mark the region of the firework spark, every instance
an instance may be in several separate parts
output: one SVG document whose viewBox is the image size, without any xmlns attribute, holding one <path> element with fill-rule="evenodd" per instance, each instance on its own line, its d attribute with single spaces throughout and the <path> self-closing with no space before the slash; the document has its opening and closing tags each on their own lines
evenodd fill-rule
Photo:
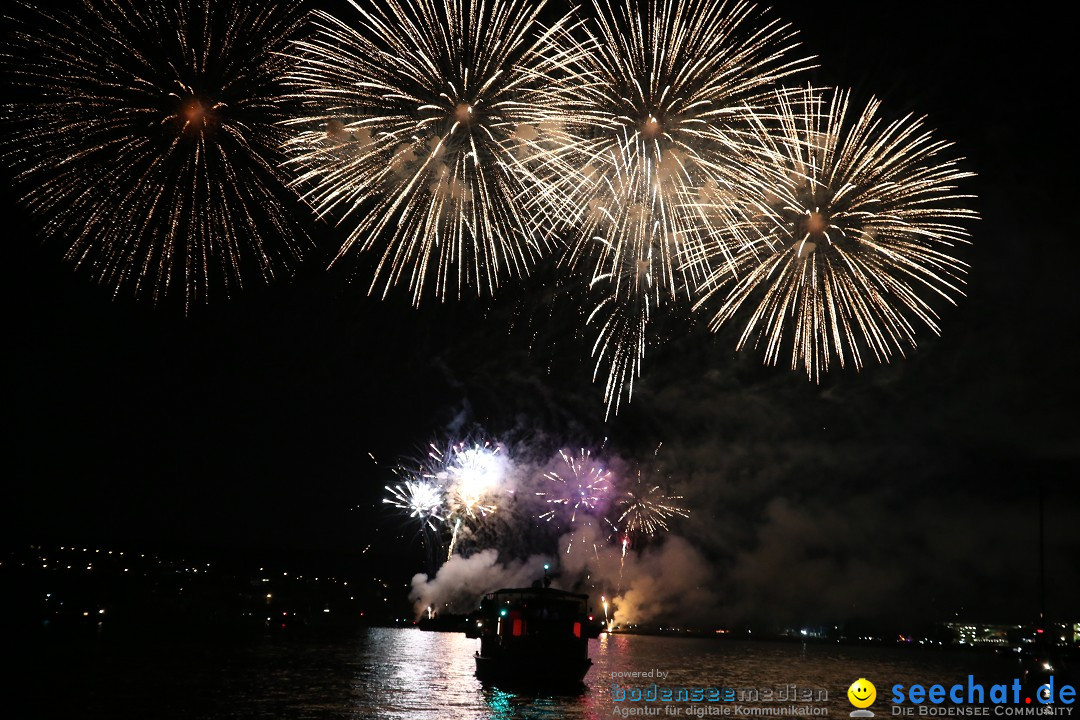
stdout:
<svg viewBox="0 0 1080 720">
<path fill-rule="evenodd" d="M 630 543 L 629 535 L 654 535 L 661 530 L 665 531 L 669 530 L 667 522 L 674 517 L 688 518 L 689 512 L 677 504 L 683 496 L 667 496 L 659 486 L 644 482 L 639 472 L 635 486 L 628 490 L 618 504 L 624 510 L 619 518 L 619 523 L 624 523 L 625 535 L 622 541 L 623 557 Z"/>
<path fill-rule="evenodd" d="M 544 477 L 552 482 L 553 489 L 535 493 L 539 497 L 543 497 L 552 507 L 539 515 L 539 519 L 550 521 L 555 518 L 558 510 L 569 511 L 569 523 L 576 522 L 579 511 L 583 513 L 596 513 L 606 501 L 606 494 L 611 488 L 611 472 L 595 461 L 589 450 L 581 449 L 576 456 L 563 450 L 559 451 L 563 466 L 562 472 L 555 470 L 545 473 Z"/>
<path fill-rule="evenodd" d="M 256 275 L 267 281 L 296 262 L 306 241 L 290 210 L 296 201 L 277 169 L 284 133 L 277 123 L 285 117 L 279 80 L 283 76 L 281 52 L 301 17 L 297 2 L 220 4 L 208 0 L 149 1 L 83 0 L 79 10 L 50 14 L 23 6 L 29 18 L 18 22 L 3 56 L 7 71 L 27 99 L 3 108 L 12 129 L 0 150 L 13 167 L 27 207 L 44 221 L 45 234 L 70 243 L 64 257 L 118 293 L 130 284 L 136 296 L 157 300 L 182 287 L 186 308 L 221 288 L 225 295 L 242 286 L 241 278 Z"/>
<path fill-rule="evenodd" d="M 427 290 L 444 299 L 474 285 L 477 294 L 494 290 L 505 276 L 523 275 L 550 248 L 540 200 L 548 196 L 534 174 L 550 151 L 543 108 L 550 106 L 547 75 L 553 63 L 564 62 L 557 53 L 542 52 L 550 33 L 562 27 L 562 21 L 536 39 L 530 37 L 542 3 L 525 0 L 392 0 L 385 4 L 351 2 L 358 13 L 353 25 L 316 11 L 313 36 L 295 44 L 296 68 L 289 80 L 309 111 L 291 123 L 301 130 L 288 146 L 293 162 L 301 171 L 298 183 L 320 215 L 336 215 L 353 225 L 337 259 L 355 249 L 378 252 L 379 259 L 370 291 L 382 284 L 384 297 L 399 282 L 406 283 L 417 306 Z"/>
<path fill-rule="evenodd" d="M 632 0 L 613 5 L 607 0 L 595 0 L 596 34 L 589 33 L 582 65 L 560 77 L 562 124 L 570 140 L 550 181 L 577 208 L 570 218 L 574 239 L 565 259 L 569 267 L 583 269 L 594 291 L 602 298 L 588 319 L 600 327 L 593 349 L 597 377 L 606 366 L 605 401 L 616 413 L 624 392 L 630 397 L 646 348 L 651 314 L 678 302 L 686 302 L 709 271 L 699 265 L 713 258 L 693 249 L 718 223 L 745 226 L 744 187 L 758 178 L 745 167 L 755 159 L 744 149 L 741 137 L 752 116 L 772 98 L 769 87 L 779 79 L 808 67 L 807 60 L 792 58 L 794 31 L 759 12 L 748 2 L 715 3 L 710 0 Z"/>
<path fill-rule="evenodd" d="M 765 345 L 765 362 L 776 364 L 785 346 L 790 343 L 791 368 L 803 365 L 809 378 L 817 381 L 835 356 L 842 368 L 849 357 L 856 368 L 862 367 L 864 347 L 881 363 L 915 345 L 915 320 L 939 335 L 938 316 L 929 302 L 938 297 L 951 303 L 960 294 L 967 265 L 955 257 L 956 246 L 970 242 L 962 223 L 977 216 L 961 204 L 972 196 L 958 193 L 957 184 L 971 175 L 946 155 L 951 144 L 934 138 L 921 118 L 907 117 L 887 124 L 879 115 L 879 101 L 873 100 L 860 112 L 849 112 L 849 93 L 809 90 L 776 92 L 777 116 L 760 120 L 755 134 L 770 189 L 764 200 L 769 209 L 757 218 L 758 236 L 748 244 L 744 232 L 733 242 L 715 242 L 708 247 L 712 254 L 736 259 L 734 276 L 725 268 L 713 275 L 699 307 L 714 297 L 722 303 L 712 320 L 713 330 L 732 320 L 746 306 L 750 313 L 737 347 Z"/>
<path fill-rule="evenodd" d="M 406 481 L 396 486 L 384 486 L 388 493 L 388 497 L 383 499 L 383 503 L 389 504 L 407 513 L 409 517 L 418 519 L 425 526 L 433 531 L 437 531 L 436 521 L 440 522 L 444 521 L 445 509 L 443 494 L 439 487 L 432 483 L 425 481 Z"/>
</svg>

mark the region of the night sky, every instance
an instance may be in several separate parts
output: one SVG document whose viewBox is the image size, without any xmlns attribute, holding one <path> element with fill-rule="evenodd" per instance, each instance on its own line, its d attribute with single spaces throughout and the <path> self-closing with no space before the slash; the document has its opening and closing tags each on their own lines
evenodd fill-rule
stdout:
<svg viewBox="0 0 1080 720">
<path fill-rule="evenodd" d="M 734 329 L 716 335 L 676 318 L 665 324 L 670 340 L 650 351 L 632 403 L 605 423 L 601 387 L 591 384 L 591 333 L 581 333 L 578 307 L 550 265 L 488 299 L 411 307 L 404 291 L 383 301 L 365 296 L 371 260 L 323 272 L 343 231 L 315 225 L 317 248 L 293 278 L 184 314 L 169 305 L 155 309 L 97 286 L 61 262 L 62 242 L 42 242 L 8 181 L 4 185 L 8 444 L 7 492 L 0 519 L 11 543 L 106 543 L 233 551 L 310 551 L 401 568 L 406 576 L 421 568 L 417 544 L 378 504 L 395 459 L 454 429 L 482 427 L 490 436 L 552 452 L 562 446 L 599 446 L 627 461 L 647 457 L 661 441 L 666 472 L 695 512 L 677 529 L 708 561 L 711 587 L 724 618 L 760 613 L 821 618 L 903 611 L 942 619 L 959 611 L 987 619 L 1032 618 L 1037 611 L 1037 495 L 1042 482 L 1047 506 L 1048 609 L 1052 616 L 1077 616 L 1080 497 L 1076 234 L 1071 41 L 1062 18 L 1033 3 L 1002 14 L 954 3 L 780 3 L 775 9 L 801 30 L 806 51 L 820 56 L 814 82 L 852 87 L 859 102 L 877 94 L 888 117 L 922 113 L 978 175 L 967 188 L 978 195 L 967 299 L 942 310 L 942 337 L 921 330 L 919 349 L 890 365 L 833 371 L 816 386 L 798 372 L 761 366 L 759 352 L 736 353 Z M 322 5 L 344 13 L 345 2 Z"/>
</svg>

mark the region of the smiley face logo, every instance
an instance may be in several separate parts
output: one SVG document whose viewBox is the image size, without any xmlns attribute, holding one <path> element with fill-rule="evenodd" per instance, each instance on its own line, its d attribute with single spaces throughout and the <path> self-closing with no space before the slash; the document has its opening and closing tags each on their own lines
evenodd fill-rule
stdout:
<svg viewBox="0 0 1080 720">
<path fill-rule="evenodd" d="M 870 706 L 876 700 L 876 689 L 874 685 L 864 678 L 860 678 L 851 685 L 848 690 L 848 696 L 849 700 L 854 707 L 862 709 Z"/>
</svg>

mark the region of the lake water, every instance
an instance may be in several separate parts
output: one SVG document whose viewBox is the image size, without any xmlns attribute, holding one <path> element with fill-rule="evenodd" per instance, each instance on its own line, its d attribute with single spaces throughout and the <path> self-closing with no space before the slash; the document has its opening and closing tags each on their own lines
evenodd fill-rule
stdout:
<svg viewBox="0 0 1080 720">
<path fill-rule="evenodd" d="M 879 718 L 889 716 L 888 689 L 894 684 L 963 682 L 970 672 L 981 678 L 1004 670 L 992 657 L 951 651 L 618 635 L 605 635 L 589 643 L 593 663 L 583 693 L 569 696 L 522 694 L 483 687 L 474 677 L 473 653 L 479 643 L 457 633 L 432 633 L 411 629 L 374 628 L 333 637 L 293 636 L 219 640 L 89 637 L 40 639 L 26 655 L 14 697 L 27 697 L 28 718 L 94 718 L 151 720 L 217 718 L 360 718 L 419 719 L 611 718 L 615 708 L 631 705 L 612 699 L 613 682 L 612 673 L 659 670 L 669 674 L 665 679 L 630 680 L 635 685 L 692 686 L 826 689 L 829 700 L 815 704 L 834 718 L 848 718 L 847 686 L 865 676 L 877 685 L 878 701 L 872 708 Z M 682 718 L 708 704 L 676 703 Z"/>
</svg>

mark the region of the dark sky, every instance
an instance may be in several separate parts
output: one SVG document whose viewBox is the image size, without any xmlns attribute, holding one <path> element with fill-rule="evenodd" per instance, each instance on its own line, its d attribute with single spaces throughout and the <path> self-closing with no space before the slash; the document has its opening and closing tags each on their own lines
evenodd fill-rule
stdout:
<svg viewBox="0 0 1080 720">
<path fill-rule="evenodd" d="M 762 367 L 757 353 L 734 353 L 735 336 L 671 323 L 671 340 L 651 353 L 633 403 L 605 424 L 600 389 L 590 384 L 589 339 L 575 327 L 573 309 L 550 267 L 492 299 L 409 308 L 405 295 L 374 301 L 342 271 L 322 272 L 339 231 L 316 229 L 321 248 L 292 279 L 184 315 L 115 298 L 60 262 L 61 244 L 42 242 L 5 183 L 7 321 L 9 466 L 2 522 L 13 541 L 142 543 L 201 548 L 305 549 L 351 555 L 370 542 L 390 563 L 415 563 L 416 552 L 392 541 L 396 528 L 375 510 L 390 463 L 462 419 L 498 437 L 530 438 L 543 446 L 607 444 L 621 458 L 645 457 L 662 440 L 671 481 L 697 508 L 681 532 L 703 549 L 726 607 L 766 608 L 782 616 L 801 603 L 824 617 L 851 609 L 854 594 L 865 599 L 857 612 L 894 608 L 918 594 L 926 613 L 944 615 L 962 607 L 997 617 L 1034 612 L 1037 488 L 1043 482 L 1047 499 L 1052 612 L 1078 614 L 1080 541 L 1073 518 L 1080 516 L 1076 269 L 1075 173 L 1070 42 L 1061 18 L 1035 3 L 1003 13 L 955 3 L 782 3 L 775 8 L 800 29 L 807 50 L 821 57 L 815 81 L 853 87 L 857 98 L 881 97 L 887 114 L 924 113 L 978 175 L 969 188 L 979 195 L 967 299 L 943 312 L 941 339 L 922 331 L 918 350 L 891 365 L 833 372 L 817 387 L 795 372 Z"/>
</svg>

